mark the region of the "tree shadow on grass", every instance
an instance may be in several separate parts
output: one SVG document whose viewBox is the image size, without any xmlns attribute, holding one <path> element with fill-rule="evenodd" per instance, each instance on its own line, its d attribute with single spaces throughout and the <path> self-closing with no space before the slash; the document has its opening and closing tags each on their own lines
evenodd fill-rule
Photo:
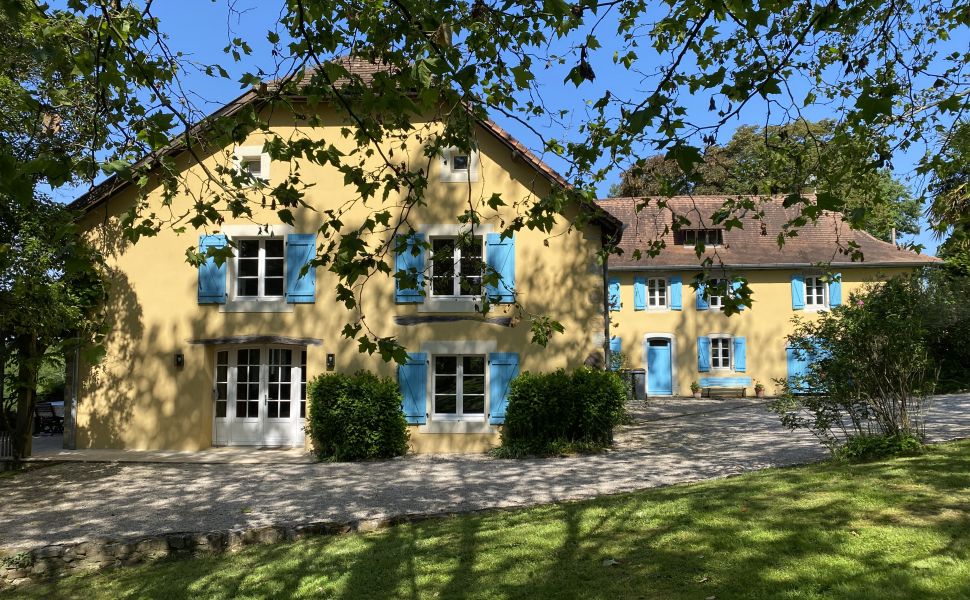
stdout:
<svg viewBox="0 0 970 600">
<path fill-rule="evenodd" d="M 233 556 L 164 563 L 68 580 L 23 591 L 26 597 L 89 597 L 132 598 L 531 598 L 805 598 L 970 598 L 970 520 L 961 508 L 967 485 L 970 444 L 962 443 L 912 459 L 859 465 L 830 465 L 772 470 L 733 478 L 584 501 L 431 520 L 371 534 L 312 539 L 293 544 L 252 548 Z"/>
</svg>

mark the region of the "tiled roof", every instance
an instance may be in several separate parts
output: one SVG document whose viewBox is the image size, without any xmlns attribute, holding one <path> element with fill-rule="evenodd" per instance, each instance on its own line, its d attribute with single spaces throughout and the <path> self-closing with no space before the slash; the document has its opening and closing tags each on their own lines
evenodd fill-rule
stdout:
<svg viewBox="0 0 970 600">
<path fill-rule="evenodd" d="M 840 213 L 825 212 L 814 224 L 810 223 L 800 228 L 796 237 L 787 237 L 782 248 L 778 247 L 778 236 L 786 222 L 798 215 L 800 205 L 784 208 L 781 197 L 759 199 L 756 204 L 764 213 L 763 221 L 756 220 L 754 212 L 737 214 L 744 228 L 722 229 L 723 245 L 716 248 L 707 247 L 704 255 L 712 257 L 716 264 L 765 268 L 810 265 L 820 263 L 844 266 L 913 266 L 941 262 L 937 258 L 908 250 L 880 240 L 865 232 L 850 228 Z M 730 196 L 679 196 L 666 199 L 668 206 L 660 210 L 656 198 L 612 198 L 599 200 L 600 205 L 623 222 L 622 255 L 610 257 L 610 269 L 667 268 L 677 267 L 698 269 L 701 260 L 696 254 L 694 246 L 674 245 L 673 214 L 686 217 L 691 224 L 681 229 L 724 228 L 713 224 L 712 216 Z M 852 262 L 852 256 L 839 249 L 848 250 L 850 241 L 855 241 L 863 255 L 863 261 Z M 647 252 L 650 242 L 662 239 L 667 246 L 655 257 L 650 257 Z M 634 251 L 638 247 L 642 253 L 639 259 L 634 258 Z"/>
<path fill-rule="evenodd" d="M 390 72 L 390 67 L 388 64 L 370 59 L 365 57 L 353 55 L 337 57 L 329 61 L 344 67 L 348 72 L 360 77 L 362 85 L 367 85 L 372 82 L 375 74 L 379 72 Z M 303 73 L 303 77 L 297 85 L 301 87 L 310 83 L 311 79 L 316 72 L 317 68 L 315 65 L 308 64 Z M 339 78 L 334 82 L 336 86 L 340 86 L 349 82 L 346 78 Z M 269 84 L 271 85 L 281 80 L 275 80 Z"/>
</svg>

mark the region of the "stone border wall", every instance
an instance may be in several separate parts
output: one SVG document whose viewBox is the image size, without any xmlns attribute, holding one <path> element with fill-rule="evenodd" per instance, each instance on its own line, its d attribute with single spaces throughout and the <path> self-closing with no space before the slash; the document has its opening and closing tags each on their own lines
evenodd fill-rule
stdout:
<svg viewBox="0 0 970 600">
<path fill-rule="evenodd" d="M 51 578 L 120 567 L 138 565 L 169 557 L 189 558 L 235 552 L 252 545 L 271 544 L 302 539 L 310 537 L 374 531 L 397 524 L 424 520 L 449 514 L 430 515 L 417 514 L 392 517 L 342 522 L 315 522 L 299 525 L 277 525 L 196 533 L 179 532 L 124 539 L 104 538 L 72 544 L 54 544 L 0 558 L 0 590 Z"/>
</svg>

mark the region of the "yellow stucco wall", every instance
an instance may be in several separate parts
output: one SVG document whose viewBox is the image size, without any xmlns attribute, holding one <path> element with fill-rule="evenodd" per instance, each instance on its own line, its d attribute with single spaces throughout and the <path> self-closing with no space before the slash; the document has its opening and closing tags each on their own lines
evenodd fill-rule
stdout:
<svg viewBox="0 0 970 600">
<path fill-rule="evenodd" d="M 674 395 L 690 395 L 690 383 L 705 377 L 751 377 L 753 382 L 746 392 L 752 396 L 755 381 L 763 383 L 769 395 L 778 391 L 774 380 L 787 377 L 787 364 L 785 336 L 792 331 L 792 320 L 796 315 L 806 319 L 816 318 L 817 311 L 792 309 L 791 276 L 795 273 L 809 273 L 809 270 L 754 270 L 732 274 L 747 278 L 753 293 L 753 307 L 728 317 L 718 310 L 699 310 L 695 308 L 695 290 L 689 285 L 698 271 L 643 272 L 611 271 L 610 277 L 621 281 L 621 310 L 610 312 L 612 336 L 619 337 L 627 368 L 647 369 L 644 343 L 647 337 L 656 334 L 672 334 L 674 338 L 672 353 Z M 746 372 L 719 371 L 698 372 L 697 337 L 723 334 L 746 337 Z M 634 276 L 668 277 L 679 274 L 683 279 L 682 310 L 635 311 L 634 306 Z M 853 292 L 868 282 L 883 280 L 905 271 L 905 269 L 860 267 L 841 268 L 843 302 Z"/>
<path fill-rule="evenodd" d="M 234 335 L 276 335 L 322 339 L 322 345 L 308 346 L 308 376 L 324 373 L 326 354 L 336 354 L 336 370 L 346 372 L 366 369 L 394 377 L 396 366 L 358 352 L 356 343 L 340 338 L 340 329 L 355 316 L 335 301 L 336 276 L 318 267 L 315 304 L 294 305 L 291 312 L 263 313 L 221 312 L 220 306 L 197 304 L 197 270 L 185 262 L 186 248 L 197 245 L 199 232 L 191 227 L 179 236 L 169 227 L 132 245 L 122 241 L 118 221 L 134 201 L 134 191 L 128 188 L 92 210 L 80 223 L 109 256 L 111 295 L 109 310 L 112 319 L 106 357 L 99 365 L 83 365 L 77 413 L 77 447 L 194 450 L 212 445 L 214 348 L 193 344 L 189 340 Z M 565 324 L 566 333 L 556 336 L 546 349 L 530 343 L 529 318 L 518 314 L 512 328 L 472 321 L 401 326 L 394 323 L 394 316 L 418 314 L 417 305 L 395 305 L 393 281 L 381 276 L 369 282 L 361 309 L 370 327 L 379 335 L 393 335 L 414 352 L 426 341 L 483 340 L 494 342 L 496 352 L 519 352 L 521 370 L 541 370 L 582 365 L 590 354 L 599 352 L 595 332 L 601 329 L 601 271 L 593 259 L 601 240 L 598 226 L 572 227 L 569 219 L 560 219 L 552 235 L 523 229 L 516 237 L 516 285 L 521 304 L 531 313 L 549 314 Z M 453 224 L 471 201 L 482 206 L 483 220 L 499 232 L 520 208 L 512 205 L 547 192 L 549 182 L 491 135 L 480 129 L 477 142 L 480 146 L 481 177 L 473 184 L 442 183 L 438 177 L 439 162 L 425 159 L 417 142 L 394 154 L 397 159 L 430 166 L 430 182 L 425 205 L 413 208 L 408 220 L 415 227 L 425 224 Z M 312 185 L 306 199 L 317 211 L 339 207 L 356 196 L 334 168 L 302 164 L 301 178 Z M 413 446 L 417 451 L 480 451 L 498 441 L 495 427 L 483 434 L 424 433 L 412 427 Z M 321 135 L 347 152 L 353 146 L 338 133 L 343 124 L 334 114 L 325 114 L 326 127 L 298 132 L 287 115 L 272 116 L 272 129 L 284 137 L 304 134 Z M 321 212 L 295 210 L 296 232 L 313 233 L 322 222 Z M 357 205 L 342 218 L 348 228 L 355 226 L 381 202 L 371 200 Z M 257 211 L 251 219 L 227 217 L 226 226 L 280 222 L 271 210 Z M 182 156 L 192 194 L 206 195 L 204 176 Z M 494 193 L 501 193 L 509 207 L 498 215 L 483 204 Z M 148 211 L 165 217 L 171 213 L 160 205 L 159 190 L 148 193 Z M 289 165 L 273 162 L 270 185 L 288 175 Z M 216 152 L 203 159 L 210 168 L 227 163 L 226 154 Z M 177 215 L 190 208 L 190 197 L 180 197 L 170 212 Z M 185 354 L 185 367 L 175 368 L 174 354 Z M 497 307 L 491 316 L 506 316 L 509 309 Z M 262 140 L 255 134 L 245 145 L 262 145 Z"/>
</svg>

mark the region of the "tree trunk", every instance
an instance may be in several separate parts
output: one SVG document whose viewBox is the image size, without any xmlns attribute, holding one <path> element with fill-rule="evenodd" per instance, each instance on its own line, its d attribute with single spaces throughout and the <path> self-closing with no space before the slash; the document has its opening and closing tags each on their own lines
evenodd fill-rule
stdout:
<svg viewBox="0 0 970 600">
<path fill-rule="evenodd" d="M 18 365 L 17 388 L 18 394 L 16 424 L 13 434 L 13 446 L 14 460 L 18 461 L 30 457 L 32 449 L 32 437 L 36 396 L 37 376 L 42 352 L 36 337 L 30 334 L 25 334 L 17 337 Z"/>
</svg>

